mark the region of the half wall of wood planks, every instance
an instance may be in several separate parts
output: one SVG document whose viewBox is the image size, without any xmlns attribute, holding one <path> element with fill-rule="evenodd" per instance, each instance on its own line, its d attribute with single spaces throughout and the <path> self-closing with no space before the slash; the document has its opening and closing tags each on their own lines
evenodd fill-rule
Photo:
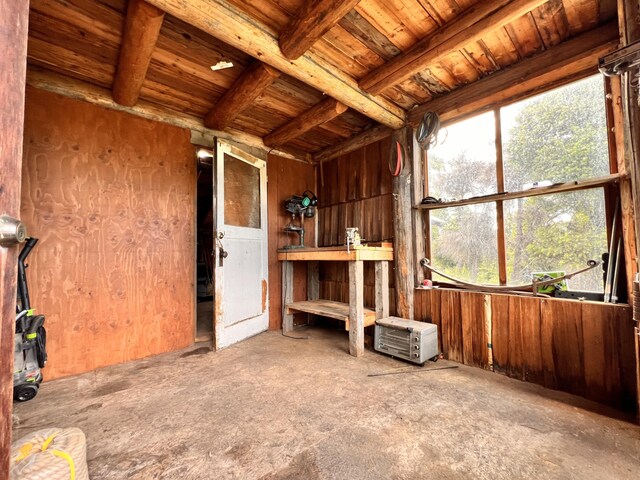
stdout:
<svg viewBox="0 0 640 480">
<path fill-rule="evenodd" d="M 29 259 L 28 277 L 32 303 L 38 313 L 46 314 L 47 342 L 49 361 L 44 371 L 45 379 L 51 379 L 86 372 L 96 368 L 182 348 L 191 344 L 194 338 L 195 198 L 195 151 L 188 131 L 77 101 L 39 90 L 27 88 L 21 213 L 30 235 L 40 238 Z"/>
<path fill-rule="evenodd" d="M 574 394 L 627 411 L 634 411 L 636 403 L 635 364 L 632 312 L 630 306 L 566 300 L 488 294 L 445 289 L 415 291 L 415 319 L 438 325 L 439 345 L 445 357 L 454 361 L 495 371 L 511 377 Z"/>
<path fill-rule="evenodd" d="M 350 153 L 322 163 L 318 168 L 319 197 L 318 220 L 318 246 L 344 245 L 345 227 L 358 227 L 363 241 L 376 241 L 391 240 L 393 236 L 392 201 L 392 177 L 389 171 L 388 162 L 390 147 L 390 139 L 385 139 Z M 348 303 L 348 265 L 343 262 L 320 262 L 320 298 Z M 375 278 L 373 262 L 364 262 L 364 281 L 365 285 L 364 298 L 365 306 L 370 307 L 375 305 L 374 294 Z M 392 271 L 389 276 L 390 286 L 390 311 L 395 313 L 394 276 Z"/>
</svg>

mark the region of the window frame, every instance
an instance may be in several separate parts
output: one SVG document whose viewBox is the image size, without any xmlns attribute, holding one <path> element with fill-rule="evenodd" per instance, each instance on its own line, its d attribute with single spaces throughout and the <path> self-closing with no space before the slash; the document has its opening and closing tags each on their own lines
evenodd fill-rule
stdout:
<svg viewBox="0 0 640 480">
<path fill-rule="evenodd" d="M 577 77 L 573 77 L 564 82 L 553 84 L 544 89 L 540 89 L 494 104 L 489 108 L 483 108 L 447 119 L 441 126 L 445 127 L 488 112 L 493 112 L 494 120 L 494 134 L 496 154 L 496 195 L 505 194 L 504 167 L 502 132 L 501 109 L 508 106 L 532 97 L 540 95 L 585 79 L 594 75 L 592 72 Z M 607 245 L 611 240 L 611 228 L 615 198 L 620 195 L 618 178 L 612 177 L 618 174 L 618 165 L 616 159 L 616 152 L 615 135 L 613 131 L 613 109 L 610 101 L 611 93 L 611 79 L 603 77 L 603 94 L 605 101 L 605 118 L 607 129 L 607 144 L 609 171 L 611 178 L 581 189 L 602 189 L 605 205 L 605 219 L 607 239 Z M 481 198 L 465 200 L 465 205 L 477 205 L 483 203 L 494 203 L 496 207 L 498 274 L 499 286 L 508 286 L 506 244 L 504 217 L 504 202 L 511 198 L 488 200 Z M 418 206 L 422 211 L 425 238 L 424 245 L 424 252 L 426 257 L 432 261 L 431 208 Z M 422 156 L 422 180 L 424 196 L 429 196 L 429 152 L 417 153 Z M 559 191 L 537 192 L 533 189 L 529 195 L 521 195 L 519 198 L 528 198 L 555 194 Z M 437 205 L 438 209 L 454 208 L 458 206 L 455 202 L 448 202 L 452 204 Z M 426 271 L 425 278 L 432 280 L 433 276 L 432 271 Z M 583 181 L 588 182 L 600 179 L 592 177 Z M 622 263 L 627 264 L 623 253 Z"/>
</svg>

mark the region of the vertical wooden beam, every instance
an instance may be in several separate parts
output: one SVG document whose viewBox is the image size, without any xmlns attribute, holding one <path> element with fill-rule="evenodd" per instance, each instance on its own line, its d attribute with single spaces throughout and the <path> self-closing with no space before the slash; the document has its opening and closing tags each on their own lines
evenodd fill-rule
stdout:
<svg viewBox="0 0 640 480">
<path fill-rule="evenodd" d="M 288 309 L 287 305 L 293 302 L 293 261 L 282 261 L 282 297 L 283 319 L 282 323 L 283 333 L 287 333 L 293 331 L 293 316 Z"/>
<path fill-rule="evenodd" d="M 503 201 L 499 200 L 496 203 L 497 229 L 497 246 L 498 256 L 499 278 L 500 285 L 507 285 L 506 257 L 505 232 L 504 225 L 504 210 Z M 504 192 L 504 174 L 503 161 L 502 138 L 500 108 L 494 110 L 495 126 L 496 171 L 497 185 L 497 193 Z"/>
<path fill-rule="evenodd" d="M 385 318 L 389 316 L 389 275 L 388 262 L 384 261 L 375 261 L 375 299 L 376 319 Z"/>
<path fill-rule="evenodd" d="M 414 234 L 415 248 L 413 249 L 414 275 L 415 286 L 420 285 L 425 278 L 425 269 L 419 266 L 421 258 L 424 258 L 426 246 L 425 210 L 412 209 L 412 225 Z M 417 141 L 415 133 L 413 129 L 409 129 L 411 136 L 412 149 L 411 150 L 412 171 L 411 198 L 411 206 L 418 205 L 425 196 L 423 176 L 426 152 L 424 152 Z"/>
<path fill-rule="evenodd" d="M 125 26 L 116 75 L 113 88 L 113 99 L 121 105 L 132 106 L 137 103 L 140 93 L 162 25 L 164 17 L 164 12 L 142 0 L 130 0 L 128 6 Z"/>
<path fill-rule="evenodd" d="M 627 162 L 629 157 L 625 155 L 624 126 L 624 119 L 622 105 L 621 82 L 620 77 L 612 77 L 608 79 L 610 87 L 610 100 L 612 111 L 613 129 L 615 146 L 612 150 L 615 154 L 614 162 L 617 172 L 622 175 L 619 184 L 619 188 L 621 212 L 621 220 L 625 261 L 625 268 L 627 280 L 627 293 L 630 304 L 633 291 L 633 281 L 637 270 L 636 245 L 637 241 L 635 231 L 635 213 L 632 190 L 632 181 L 629 175 L 631 167 Z"/>
<path fill-rule="evenodd" d="M 306 261 L 307 267 L 307 300 L 319 300 L 319 261 Z"/>
<path fill-rule="evenodd" d="M 3 173 L 0 177 L 0 215 L 5 214 L 19 219 L 22 164 L 23 137 L 29 5 L 29 1 L 0 0 L 0 45 L 4 46 L 0 61 L 0 169 Z M 0 478 L 8 478 L 11 446 L 14 342 L 17 265 L 18 247 L 0 247 L 0 456 Z"/>
<path fill-rule="evenodd" d="M 638 103 L 638 92 L 632 87 L 632 73 L 625 73 L 622 78 L 621 93 L 623 116 L 623 130 L 625 163 L 630 169 L 633 204 L 635 215 L 640 211 L 640 110 Z M 623 47 L 640 39 L 640 2 L 636 0 L 618 0 L 618 16 L 621 45 Z M 633 333 L 635 338 L 636 384 L 637 419 L 640 423 L 640 331 L 639 326 L 636 322 Z M 635 223 L 636 253 L 635 258 L 640 257 L 639 244 L 640 232 L 638 219 L 634 215 Z M 632 301 L 637 300 L 631 296 Z"/>
<path fill-rule="evenodd" d="M 413 319 L 414 275 L 414 249 L 415 237 L 412 227 L 411 188 L 412 182 L 411 141 L 411 129 L 406 127 L 395 132 L 391 143 L 393 148 L 397 141 L 404 145 L 408 158 L 400 175 L 393 178 L 393 187 L 394 247 L 396 312 L 401 318 Z"/>
<path fill-rule="evenodd" d="M 364 354 L 364 293 L 363 270 L 363 261 L 349 261 L 349 351 L 352 356 L 359 357 Z"/>
</svg>

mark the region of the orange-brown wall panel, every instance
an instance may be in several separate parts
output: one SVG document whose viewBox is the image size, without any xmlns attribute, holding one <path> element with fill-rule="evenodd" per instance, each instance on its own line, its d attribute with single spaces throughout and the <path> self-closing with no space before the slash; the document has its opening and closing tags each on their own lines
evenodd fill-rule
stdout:
<svg viewBox="0 0 640 480">
<path fill-rule="evenodd" d="M 194 151 L 188 131 L 29 88 L 27 89 L 22 194 L 22 217 L 30 234 L 41 239 L 29 259 L 28 277 L 33 307 L 46 316 L 49 362 L 44 371 L 45 378 L 52 379 L 188 346 L 194 339 L 194 238 L 195 170 Z"/>
</svg>

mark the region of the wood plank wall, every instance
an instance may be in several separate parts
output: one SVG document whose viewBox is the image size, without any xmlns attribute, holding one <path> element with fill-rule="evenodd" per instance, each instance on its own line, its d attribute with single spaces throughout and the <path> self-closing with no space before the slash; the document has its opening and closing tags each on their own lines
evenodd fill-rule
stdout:
<svg viewBox="0 0 640 480">
<path fill-rule="evenodd" d="M 346 227 L 358 227 L 364 241 L 388 241 L 393 239 L 392 197 L 392 177 L 389 171 L 388 163 L 390 139 L 385 139 L 353 152 L 328 161 L 319 166 L 318 183 L 324 177 L 324 184 L 319 186 L 318 232 L 319 246 L 344 245 L 344 235 Z M 348 272 L 346 264 L 339 262 L 320 262 L 320 298 L 348 303 Z M 365 261 L 364 270 L 364 281 L 365 285 L 364 300 L 366 306 L 373 307 L 375 277 L 373 264 Z M 395 313 L 394 276 L 392 270 L 389 275 L 390 283 L 390 311 Z"/>
<path fill-rule="evenodd" d="M 282 328 L 282 296 L 281 263 L 277 259 L 277 249 L 289 244 L 298 244 L 298 236 L 294 234 L 287 234 L 283 229 L 291 220 L 291 216 L 284 211 L 283 202 L 292 195 L 300 195 L 306 190 L 316 191 L 316 170 L 314 166 L 297 161 L 269 154 L 267 161 L 268 193 L 269 244 L 268 248 L 269 278 L 269 328 L 276 330 Z M 304 262 L 294 262 L 294 301 L 306 300 L 306 266 Z M 305 244 L 309 246 L 315 246 L 316 226 L 316 219 L 305 219 Z"/>
<path fill-rule="evenodd" d="M 574 394 L 624 410 L 634 411 L 636 398 L 633 323 L 630 306 L 566 300 L 499 295 L 443 289 L 415 291 L 415 319 L 438 325 L 439 345 L 445 357 L 458 362 L 495 371 L 511 377 Z"/>
<path fill-rule="evenodd" d="M 49 362 L 44 371 L 45 380 L 80 373 L 108 365 L 182 348 L 191 344 L 194 338 L 195 198 L 195 154 L 188 131 L 29 88 L 27 88 L 22 199 L 22 217 L 31 235 L 40 239 L 29 260 L 28 278 L 34 307 L 46 316 Z"/>
</svg>

